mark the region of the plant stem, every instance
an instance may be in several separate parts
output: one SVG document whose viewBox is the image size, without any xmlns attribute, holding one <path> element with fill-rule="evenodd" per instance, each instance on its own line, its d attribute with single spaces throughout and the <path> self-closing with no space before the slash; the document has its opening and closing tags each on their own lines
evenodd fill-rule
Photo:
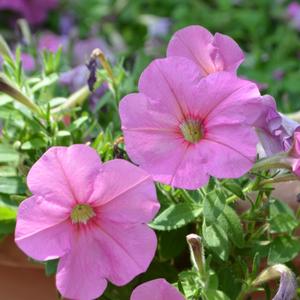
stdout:
<svg viewBox="0 0 300 300">
<path fill-rule="evenodd" d="M 74 93 L 61 105 L 52 110 L 52 112 L 58 114 L 77 105 L 82 103 L 87 99 L 90 94 L 89 87 L 86 85 Z"/>
</svg>

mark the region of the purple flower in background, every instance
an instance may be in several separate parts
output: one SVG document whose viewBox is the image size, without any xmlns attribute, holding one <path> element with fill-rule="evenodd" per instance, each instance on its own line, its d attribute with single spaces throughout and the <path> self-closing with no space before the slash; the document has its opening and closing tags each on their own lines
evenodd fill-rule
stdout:
<svg viewBox="0 0 300 300">
<path fill-rule="evenodd" d="M 88 68 L 84 65 L 80 65 L 66 72 L 61 74 L 59 81 L 61 85 L 68 87 L 69 88 L 70 92 L 74 92 L 78 90 L 85 85 L 86 85 L 89 77 L 89 72 Z M 103 96 L 107 89 L 108 89 L 107 84 L 104 83 L 90 95 L 89 102 L 90 109 L 93 111 L 101 97 Z"/>
<path fill-rule="evenodd" d="M 300 4 L 296 1 L 294 1 L 290 3 L 287 8 L 287 15 L 290 20 L 292 25 L 298 30 L 300 30 Z"/>
<path fill-rule="evenodd" d="M 272 73 L 274 79 L 278 81 L 280 81 L 284 78 L 285 72 L 281 69 L 277 69 L 273 71 L 273 75 Z"/>
<path fill-rule="evenodd" d="M 74 46 L 73 53 L 73 61 L 75 65 L 81 64 L 85 64 L 88 61 L 92 51 L 97 48 L 101 49 L 109 59 L 112 59 L 111 52 L 107 44 L 103 39 L 99 38 L 93 38 L 95 37 L 83 40 L 81 40 L 77 41 Z"/>
<path fill-rule="evenodd" d="M 38 24 L 43 22 L 47 17 L 48 11 L 57 7 L 59 0 L 48 0 L 44 1 L 40 0 L 0 0 L 0 10 L 7 10 L 12 11 L 25 18 L 29 23 L 34 24 Z"/>
<path fill-rule="evenodd" d="M 86 84 L 89 76 L 89 72 L 86 66 L 84 65 L 80 65 L 68 71 L 61 74 L 59 81 L 63 86 L 67 86 L 69 88 L 70 92 L 75 92 Z"/>
<path fill-rule="evenodd" d="M 74 28 L 75 23 L 75 19 L 73 15 L 69 14 L 63 14 L 60 18 L 59 22 L 59 26 L 60 32 L 62 35 L 69 35 L 69 34 Z"/>
<path fill-rule="evenodd" d="M 66 40 L 66 39 L 60 36 L 50 32 L 45 32 L 40 38 L 39 37 L 38 48 L 41 52 L 43 50 L 47 50 L 50 52 L 57 52 L 60 47 L 66 48 L 67 41 Z"/>
<path fill-rule="evenodd" d="M 260 141 L 260 146 L 263 148 L 258 150 L 261 156 L 271 156 L 277 153 L 284 151 L 288 151 L 292 144 L 293 135 L 296 129 L 298 129 L 300 125 L 296 122 L 277 112 L 276 104 L 274 100 L 271 96 L 265 96 L 261 98 L 268 109 L 265 110 L 264 114 L 262 114 L 260 119 L 256 122 L 256 128 Z"/>
<path fill-rule="evenodd" d="M 22 65 L 24 70 L 28 72 L 31 72 L 35 70 L 36 66 L 34 58 L 29 54 L 26 53 L 22 53 L 21 56 Z"/>
</svg>

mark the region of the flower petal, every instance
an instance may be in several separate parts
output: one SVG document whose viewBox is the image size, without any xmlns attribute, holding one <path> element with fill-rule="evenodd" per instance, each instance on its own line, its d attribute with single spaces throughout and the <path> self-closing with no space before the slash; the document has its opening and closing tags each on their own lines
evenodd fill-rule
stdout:
<svg viewBox="0 0 300 300">
<path fill-rule="evenodd" d="M 70 242 L 68 236 L 70 229 L 70 224 L 67 220 L 68 216 L 68 210 L 49 202 L 40 196 L 38 197 L 34 196 L 23 201 L 19 207 L 15 235 L 15 241 L 20 248 L 29 256 L 37 260 L 41 260 L 42 261 L 57 258 L 65 254 L 70 249 Z"/>
<path fill-rule="evenodd" d="M 261 97 L 256 85 L 252 82 L 245 80 L 239 79 L 235 74 L 227 72 L 218 72 L 201 79 L 197 87 L 199 91 L 198 96 L 198 107 L 194 109 L 194 113 L 201 115 L 205 119 L 212 119 L 216 115 L 220 115 L 224 108 L 229 109 L 232 104 L 239 103 L 245 105 L 249 99 L 255 99 Z"/>
<path fill-rule="evenodd" d="M 35 163 L 31 169 L 27 178 L 27 181 L 29 188 L 33 194 L 41 195 L 59 205 L 70 207 L 77 202 L 83 202 L 87 201 L 93 189 L 93 183 L 101 167 L 100 159 L 96 151 L 85 145 L 75 145 L 68 147 L 52 147 Z"/>
<path fill-rule="evenodd" d="M 198 92 L 197 85 L 201 77 L 199 70 L 194 62 L 182 57 L 169 57 L 167 58 L 154 60 L 144 71 L 141 76 L 139 82 L 139 91 L 149 97 L 151 103 L 156 104 L 156 108 L 160 104 L 160 111 L 171 115 L 180 122 L 187 114 L 192 114 L 194 104 L 198 99 Z"/>
<path fill-rule="evenodd" d="M 95 181 L 95 188 L 90 200 L 92 204 L 97 211 L 97 215 L 113 222 L 126 223 L 135 223 L 148 222 L 153 219 L 159 208 L 159 203 L 157 200 L 155 187 L 151 176 L 143 170 L 124 160 L 117 159 L 107 162 L 103 164 L 101 173 Z M 100 206 L 96 208 L 95 206 Z"/>
<path fill-rule="evenodd" d="M 122 128 L 124 132 L 125 141 L 127 153 L 132 160 L 152 175 L 154 180 L 157 180 L 167 184 L 171 183 L 174 174 L 187 148 L 182 139 L 176 131 L 176 122 L 166 113 L 160 111 L 158 106 L 154 104 L 143 94 L 136 94 L 125 97 L 120 104 L 120 115 L 122 123 Z"/>
<path fill-rule="evenodd" d="M 203 154 L 210 158 L 209 159 L 207 165 L 208 173 L 213 176 L 220 178 L 236 178 L 245 174 L 253 165 L 256 157 L 256 146 L 258 139 L 253 129 L 249 126 L 239 124 L 241 125 L 223 125 L 210 127 L 203 141 L 203 145 L 202 150 Z"/>
<path fill-rule="evenodd" d="M 176 187 L 193 190 L 203 186 L 208 183 L 209 177 L 206 166 L 208 161 L 208 156 L 201 151 L 203 144 L 201 140 L 198 144 L 194 145 L 190 145 L 186 148 L 186 152 L 182 155 L 176 169 L 173 173 L 170 185 Z"/>
<path fill-rule="evenodd" d="M 122 225 L 101 219 L 100 228 L 93 233 L 101 246 L 103 255 L 101 259 L 101 265 L 108 273 L 106 278 L 114 284 L 119 286 L 124 285 L 131 281 L 136 276 L 146 271 L 154 256 L 157 244 L 157 240 L 154 231 L 149 228 L 145 225 Z"/>
<path fill-rule="evenodd" d="M 211 55 L 214 50 L 214 48 L 212 44 L 213 38 L 212 34 L 208 30 L 203 27 L 195 25 L 192 25 L 177 31 L 173 36 L 170 41 L 168 45 L 167 52 L 168 57 L 172 56 L 183 57 L 187 58 L 191 60 L 197 64 L 202 76 L 205 76 L 211 73 L 215 72 L 215 68 L 212 56 Z"/>
<path fill-rule="evenodd" d="M 216 33 L 213 39 L 212 45 L 216 47 L 218 53 L 221 57 L 223 62 L 223 69 L 224 71 L 235 72 L 239 66 L 244 60 L 244 54 L 243 52 L 236 42 L 231 38 L 229 36 L 218 33 Z"/>
<path fill-rule="evenodd" d="M 56 276 L 56 285 L 61 294 L 66 298 L 71 299 L 85 300 L 88 299 L 96 299 L 103 293 L 107 285 L 104 275 L 109 271 L 105 270 L 102 263 L 103 253 L 98 242 L 94 239 L 92 234 L 81 232 L 78 234 L 74 233 L 72 247 L 71 251 L 60 259 Z"/>
<path fill-rule="evenodd" d="M 174 287 L 165 280 L 160 278 L 161 279 L 156 279 L 142 284 L 135 288 L 132 293 L 130 300 L 172 300 L 183 300 L 185 299 L 181 293 Z"/>
</svg>

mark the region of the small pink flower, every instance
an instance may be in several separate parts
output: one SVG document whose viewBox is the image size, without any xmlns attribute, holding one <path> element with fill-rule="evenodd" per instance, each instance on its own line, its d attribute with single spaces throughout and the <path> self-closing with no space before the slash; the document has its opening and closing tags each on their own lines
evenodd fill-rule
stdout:
<svg viewBox="0 0 300 300">
<path fill-rule="evenodd" d="M 185 300 L 185 299 L 181 293 L 164 279 L 156 279 L 142 284 L 134 289 L 131 296 L 130 300 Z"/>
<path fill-rule="evenodd" d="M 184 28 L 176 32 L 169 43 L 167 50 L 167 56 L 178 56 L 185 57 L 195 62 L 199 68 L 202 76 L 206 76 L 209 74 L 220 71 L 224 71 L 235 72 L 239 66 L 244 60 L 244 54 L 236 42 L 231 38 L 229 36 L 217 33 L 213 36 L 208 30 L 203 27 L 197 25 L 193 25 Z"/>
<path fill-rule="evenodd" d="M 51 259 L 60 258 L 56 278 L 56 285 L 61 294 L 68 299 L 93 299 L 102 294 L 106 287 L 108 280 L 118 286 L 126 284 L 139 274 L 146 270 L 154 255 L 157 244 L 155 234 L 145 223 L 151 221 L 159 208 L 152 179 L 147 173 L 126 161 L 122 160 L 113 160 L 102 164 L 96 151 L 85 145 L 74 145 L 70 147 L 52 147 L 35 163 L 28 175 L 27 182 L 33 196 L 21 203 L 18 214 L 15 236 L 16 244 L 29 256 L 40 261 L 46 261 Z"/>
<path fill-rule="evenodd" d="M 131 159 L 151 174 L 155 180 L 177 187 L 189 189 L 196 189 L 207 183 L 210 175 L 220 178 L 234 178 L 239 177 L 246 173 L 252 166 L 256 156 L 257 137 L 252 127 L 261 114 L 262 106 L 261 96 L 255 84 L 238 78 L 234 74 L 227 72 L 218 72 L 203 78 L 197 66 L 188 59 L 179 57 L 168 57 L 170 58 L 154 60 L 144 71 L 139 81 L 139 93 L 131 94 L 124 97 L 120 104 L 120 113 L 127 151 Z"/>
</svg>

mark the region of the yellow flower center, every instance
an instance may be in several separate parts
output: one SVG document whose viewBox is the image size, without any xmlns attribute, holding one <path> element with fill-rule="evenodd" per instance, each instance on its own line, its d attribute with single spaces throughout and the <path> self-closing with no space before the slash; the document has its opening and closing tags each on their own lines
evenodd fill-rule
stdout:
<svg viewBox="0 0 300 300">
<path fill-rule="evenodd" d="M 72 209 L 71 216 L 72 223 L 82 223 L 86 224 L 90 218 L 91 218 L 96 215 L 93 209 L 90 205 L 86 204 L 78 204 Z"/>
<path fill-rule="evenodd" d="M 189 120 L 185 120 L 180 126 L 181 133 L 183 134 L 185 140 L 191 143 L 196 144 L 203 136 L 203 130 L 201 125 L 199 121 L 197 120 L 191 119 L 187 119 Z"/>
</svg>

